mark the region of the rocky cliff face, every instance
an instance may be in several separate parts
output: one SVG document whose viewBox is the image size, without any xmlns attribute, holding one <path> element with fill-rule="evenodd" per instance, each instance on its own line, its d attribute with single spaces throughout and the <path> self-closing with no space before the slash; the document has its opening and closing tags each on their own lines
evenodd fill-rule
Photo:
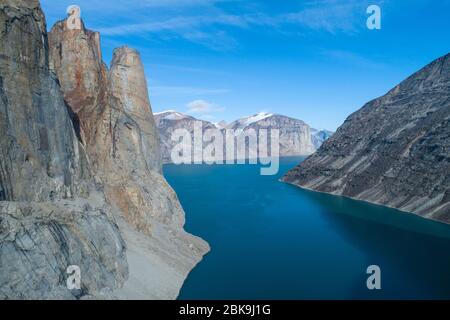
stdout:
<svg viewBox="0 0 450 320">
<path fill-rule="evenodd" d="M 161 163 L 157 137 L 148 97 L 142 64 L 138 52 L 125 47 L 116 49 L 110 72 L 101 59 L 100 34 L 84 29 L 68 29 L 64 20 L 56 25 L 47 39 L 45 20 L 38 1 L 7 0 L 0 3 L 0 41 L 9 45 L 0 47 L 0 270 L 0 298 L 41 299 L 97 298 L 104 297 L 151 299 L 175 299 L 187 274 L 209 249 L 205 242 L 183 231 L 184 213 L 175 194 L 161 175 Z M 81 290 L 68 290 L 66 268 L 73 264 L 81 269 Z"/>
<path fill-rule="evenodd" d="M 350 116 L 331 139 L 323 145 L 319 151 L 285 176 L 284 180 L 302 187 L 328 193 L 347 196 L 415 213 L 425 217 L 450 223 L 450 53 L 432 63 L 407 79 L 384 96 L 370 102 L 357 112 Z"/>
<path fill-rule="evenodd" d="M 194 131 L 194 124 L 201 121 L 203 132 L 209 129 L 220 129 L 225 142 L 225 130 L 230 129 L 235 131 L 235 145 L 237 145 L 237 141 L 244 136 L 249 130 L 253 130 L 258 134 L 261 129 L 267 129 L 269 133 L 271 129 L 276 129 L 280 130 L 280 156 L 302 156 L 309 155 L 315 152 L 319 146 L 333 134 L 329 131 L 321 131 L 313 129 L 303 121 L 280 115 L 263 113 L 237 120 L 227 125 L 223 122 L 216 124 L 198 119 L 175 111 L 166 111 L 155 115 L 156 124 L 159 132 L 163 157 L 163 161 L 167 163 L 171 162 L 171 152 L 178 142 L 172 140 L 173 132 L 178 129 L 187 129 L 193 137 Z M 248 151 L 248 142 L 245 147 Z M 224 148 L 224 157 L 226 156 L 226 152 Z M 242 149 L 240 154 L 245 154 Z M 209 143 L 203 143 L 205 147 Z M 258 152 L 254 150 L 253 153 Z"/>
<path fill-rule="evenodd" d="M 0 6 L 0 43 L 5 44 L 0 47 L 0 270 L 0 298 L 22 298 L 26 299 L 57 298 L 67 299 L 96 294 L 105 289 L 113 289 L 122 286 L 127 275 L 127 266 L 124 243 L 113 217 L 106 209 L 102 194 L 96 188 L 84 149 L 77 137 L 66 105 L 62 96 L 56 75 L 50 69 L 45 19 L 37 1 L 1 1 Z M 67 267 L 77 265 L 84 271 L 81 290 L 70 291 L 66 285 Z"/>
<path fill-rule="evenodd" d="M 175 193 L 162 176 L 162 164 L 155 124 L 150 105 L 143 65 L 139 54 L 136 50 L 126 47 L 119 48 L 114 51 L 113 60 L 108 71 L 102 60 L 100 49 L 100 37 L 98 33 L 87 30 L 82 22 L 81 29 L 69 30 L 65 20 L 56 24 L 49 34 L 52 63 L 60 80 L 64 96 L 80 125 L 80 132 L 95 176 L 103 186 L 107 201 L 117 209 L 117 218 L 125 239 L 129 248 L 129 261 L 143 263 L 142 259 L 147 259 L 149 264 L 137 267 L 136 263 L 130 263 L 130 281 L 126 283 L 126 295 L 122 290 L 119 297 L 156 298 L 176 298 L 179 289 L 187 274 L 209 249 L 205 242 L 184 232 L 184 213 Z M 161 261 L 156 270 L 149 269 L 156 259 Z M 151 290 L 142 284 L 151 279 Z M 136 231 L 143 233 L 145 237 L 139 235 Z"/>
</svg>

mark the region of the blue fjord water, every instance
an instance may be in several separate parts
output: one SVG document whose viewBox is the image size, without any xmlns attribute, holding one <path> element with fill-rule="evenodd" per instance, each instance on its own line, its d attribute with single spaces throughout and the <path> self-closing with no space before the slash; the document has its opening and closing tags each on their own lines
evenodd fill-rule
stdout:
<svg viewBox="0 0 450 320">
<path fill-rule="evenodd" d="M 276 176 L 260 176 L 259 167 L 250 165 L 221 166 L 195 165 L 165 165 L 164 170 L 168 181 L 175 189 L 186 212 L 186 230 L 208 241 L 212 250 L 188 277 L 178 299 L 381 299 L 450 298 L 450 226 L 431 221 L 395 210 L 341 197 L 337 197 L 308 191 L 280 182 L 280 176 L 300 162 L 299 158 L 282 158 L 280 174 Z M 369 291 L 366 286 L 367 268 L 371 265 L 378 265 L 381 269 L 381 291 Z"/>
</svg>

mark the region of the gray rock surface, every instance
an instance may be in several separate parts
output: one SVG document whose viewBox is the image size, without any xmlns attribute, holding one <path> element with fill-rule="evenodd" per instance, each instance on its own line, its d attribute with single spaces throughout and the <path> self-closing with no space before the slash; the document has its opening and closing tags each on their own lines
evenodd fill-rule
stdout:
<svg viewBox="0 0 450 320">
<path fill-rule="evenodd" d="M 284 181 L 309 189 L 349 197 L 395 208 L 444 222 L 450 222 L 450 53 L 433 62 L 404 81 L 384 96 L 368 103 L 362 109 L 351 115 L 332 137 L 316 153 L 290 172 L 284 177 Z"/>
<path fill-rule="evenodd" d="M 6 4 L 0 4 L 0 35 L 2 44 L 9 44 L 0 46 L 0 189 L 0 200 L 21 201 L 43 201 L 58 197 L 63 198 L 70 197 L 74 194 L 86 191 L 80 182 L 89 175 L 85 160 L 85 155 L 75 135 L 55 74 L 50 71 L 48 61 L 48 44 L 45 32 L 45 19 L 38 5 L 30 3 L 25 7 L 13 7 Z"/>
<path fill-rule="evenodd" d="M 61 93 L 57 77 L 49 66 L 49 54 L 45 20 L 38 1 L 9 1 L 0 2 L 0 94 L 0 299 L 73 299 L 88 295 L 94 296 L 105 290 L 121 287 L 128 275 L 124 243 L 116 223 L 94 181 L 83 146 L 78 139 L 68 110 Z M 66 285 L 67 269 L 71 265 L 78 265 L 82 271 L 81 290 L 69 290 Z"/>
<path fill-rule="evenodd" d="M 125 244 L 120 234 L 118 227 L 103 209 L 92 209 L 88 200 L 82 207 L 81 202 L 67 201 L 51 202 L 0 202 L 0 299 L 76 299 L 88 295 L 99 295 L 103 290 L 121 287 L 128 275 L 128 269 L 125 251 Z M 79 267 L 81 272 L 81 290 L 68 290 L 66 282 L 68 275 L 67 268 L 74 265 Z"/>
</svg>

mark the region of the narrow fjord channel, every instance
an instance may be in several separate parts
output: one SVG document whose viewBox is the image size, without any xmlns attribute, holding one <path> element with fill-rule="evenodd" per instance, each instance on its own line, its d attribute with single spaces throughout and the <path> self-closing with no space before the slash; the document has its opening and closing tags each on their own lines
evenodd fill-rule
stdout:
<svg viewBox="0 0 450 320">
<path fill-rule="evenodd" d="M 349 199 L 302 190 L 279 181 L 282 175 L 300 162 L 301 158 L 286 158 L 281 160 L 281 168 L 278 176 L 260 176 L 259 166 L 243 165 L 228 166 L 188 165 L 184 166 L 166 165 L 164 169 L 166 177 L 178 194 L 187 216 L 186 230 L 200 236 L 210 243 L 212 250 L 198 266 L 192 271 L 180 293 L 179 299 L 325 299 L 450 298 L 450 226 L 387 208 Z M 382 291 L 369 291 L 366 286 L 367 268 L 371 265 L 380 265 Z"/>
</svg>

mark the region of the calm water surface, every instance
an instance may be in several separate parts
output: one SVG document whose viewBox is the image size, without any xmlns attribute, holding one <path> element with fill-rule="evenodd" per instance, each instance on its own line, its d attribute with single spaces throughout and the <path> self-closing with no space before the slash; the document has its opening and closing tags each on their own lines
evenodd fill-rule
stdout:
<svg viewBox="0 0 450 320">
<path fill-rule="evenodd" d="M 450 298 L 450 226 L 430 221 L 394 210 L 348 199 L 307 191 L 279 182 L 280 176 L 300 162 L 299 158 L 282 159 L 280 175 L 267 177 L 260 176 L 259 166 L 246 165 L 226 166 L 190 165 L 183 166 L 167 165 L 164 169 L 166 177 L 178 194 L 186 213 L 188 231 L 207 240 L 213 249 L 192 272 L 181 291 L 180 299 L 311 299 Z M 369 265 L 380 265 L 382 274 L 382 290 L 374 292 L 367 289 L 366 284 L 367 277 L 366 270 Z"/>
</svg>

